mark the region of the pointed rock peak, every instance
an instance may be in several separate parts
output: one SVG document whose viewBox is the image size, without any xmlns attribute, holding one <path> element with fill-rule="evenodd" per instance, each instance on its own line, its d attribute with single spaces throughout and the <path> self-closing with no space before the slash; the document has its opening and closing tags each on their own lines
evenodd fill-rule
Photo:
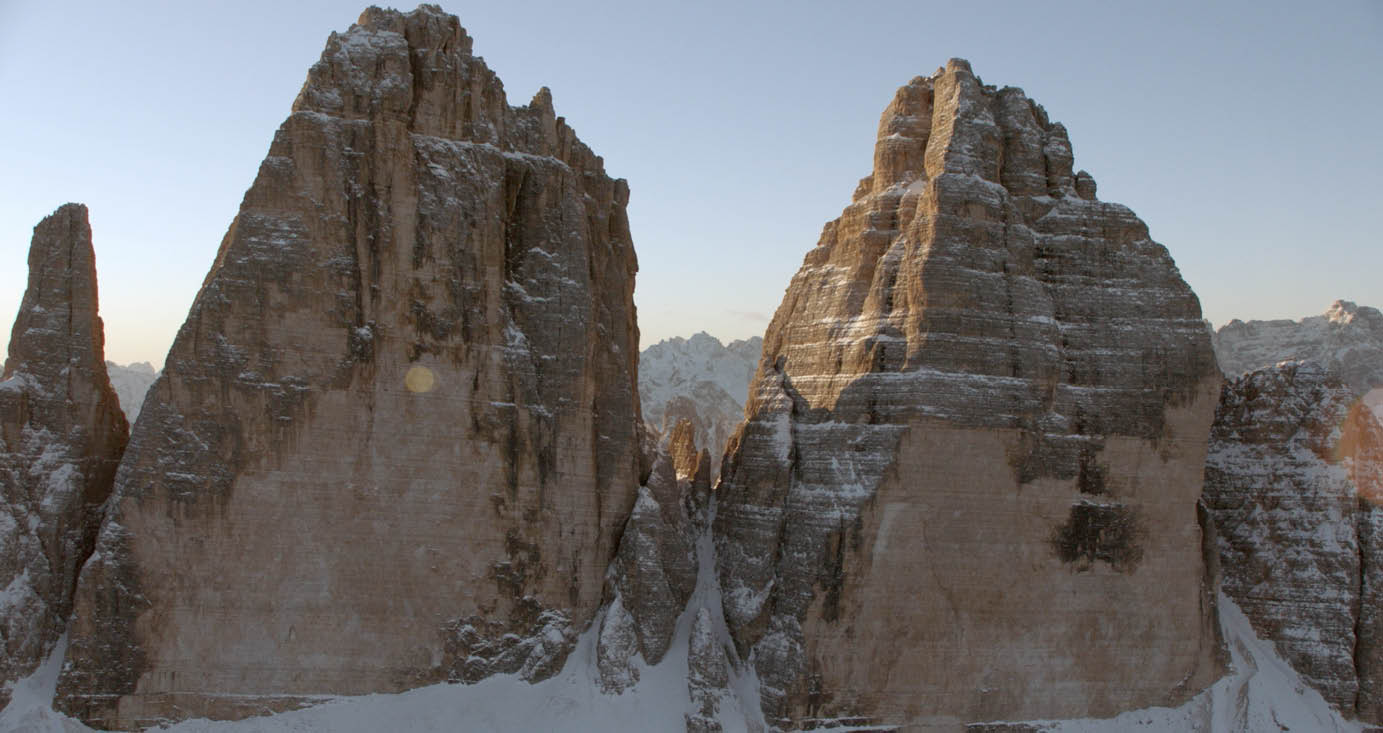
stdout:
<svg viewBox="0 0 1383 733">
<path fill-rule="evenodd" d="M 1017 88 L 984 86 L 966 60 L 954 58 L 930 77 L 916 77 L 899 89 L 880 117 L 873 170 L 856 191 L 855 202 L 875 194 L 886 198 L 865 203 L 888 217 L 901 196 L 924 193 L 941 175 L 958 174 L 1001 185 L 1012 195 L 1096 201 L 1096 181 L 1088 172 L 1073 173 L 1073 151 L 1064 125 L 1051 121 L 1044 110 Z M 905 215 L 914 209 L 910 203 L 898 211 Z"/>
<path fill-rule="evenodd" d="M 672 431 L 669 442 L 669 452 L 673 460 L 677 476 L 681 478 L 688 478 L 696 474 L 699 463 L 699 452 L 696 442 L 697 429 L 691 420 L 683 418 L 678 421 Z"/>
<path fill-rule="evenodd" d="M 29 254 L 29 277 L 26 291 L 12 331 L 4 377 L 23 372 L 39 379 L 56 379 L 68 366 L 78 366 L 89 371 L 99 369 L 104 377 L 103 334 L 97 310 L 97 289 L 94 254 L 87 209 L 83 204 L 68 203 L 62 206 L 35 226 Z"/>
<path fill-rule="evenodd" d="M 721 347 L 722 343 L 716 338 L 704 330 L 694 334 L 689 340 L 689 344 L 695 347 L 704 349 L 713 347 Z"/>
<path fill-rule="evenodd" d="M 0 655 L 0 708 L 8 702 L 11 682 L 33 672 L 62 634 L 71 609 L 72 591 L 79 568 L 91 551 L 101 516 L 100 507 L 110 492 L 116 467 L 125 447 L 128 429 L 104 366 L 102 325 L 98 315 L 95 265 L 86 207 L 67 203 L 35 227 L 29 257 L 29 279 L 14 326 L 0 394 L 0 518 L 0 589 L 0 635 L 6 653 Z"/>
<path fill-rule="evenodd" d="M 956 721 L 1108 716 L 1199 689 L 1218 677 L 1212 610 L 1200 547 L 1194 514 L 1219 378 L 1197 299 L 1142 221 L 1124 206 L 1094 202 L 1093 177 L 1074 175 L 1068 135 L 1018 89 L 984 86 L 963 61 L 953 60 L 931 79 L 913 80 L 896 94 L 881 119 L 873 176 L 806 255 L 764 337 L 764 351 L 716 490 L 716 563 L 730 638 L 759 675 L 765 716 L 783 729 L 842 720 L 872 728 L 956 726 Z M 1086 649 L 1091 611 L 1111 640 L 1139 637 L 1139 650 L 1117 660 L 1079 653 L 1057 659 L 1018 630 L 1034 623 Z M 1076 694 L 1039 689 L 974 698 L 993 679 L 1082 679 Z M 897 640 L 937 624 L 967 628 L 966 642 L 926 641 L 921 655 Z M 979 575 L 971 560 L 996 546 L 975 533 L 982 524 L 1023 560 L 993 563 Z M 1044 516 L 995 508 L 1034 491 L 1054 511 Z M 1132 528 L 1123 538 L 1086 536 L 1091 523 Z M 930 606 L 910 602 L 950 586 L 969 588 Z M 895 528 L 925 525 L 927 537 L 904 536 Z M 1166 472 L 1138 471 L 1143 461 L 1157 461 Z M 943 551 L 937 537 L 948 532 L 958 543 Z M 1035 672 L 1029 660 L 1041 658 L 1054 672 Z M 870 675 L 882 665 L 893 671 L 885 681 Z M 963 497 L 953 490 L 955 476 L 966 477 Z M 926 714 L 907 705 L 926 696 Z M 868 640 L 849 629 L 873 628 Z"/>
<path fill-rule="evenodd" d="M 417 45 L 441 45 L 447 41 L 466 39 L 466 53 L 470 52 L 469 39 L 456 16 L 449 14 L 434 4 L 421 4 L 414 11 L 404 12 L 396 9 L 371 6 L 361 13 L 355 25 L 348 33 L 361 29 L 372 32 L 390 32 L 416 36 L 409 41 Z"/>
<path fill-rule="evenodd" d="M 548 116 L 555 116 L 552 94 L 548 86 L 542 86 L 535 94 L 530 102 L 529 107 L 544 113 Z"/>
<path fill-rule="evenodd" d="M 330 37 L 290 115 L 279 128 L 141 413 L 132 448 L 124 457 L 100 545 L 78 584 L 73 631 L 56 704 L 102 727 L 132 727 L 150 718 L 245 716 L 299 704 L 305 695 L 395 691 L 410 686 L 512 673 L 533 681 L 554 675 L 602 604 L 605 575 L 642 475 L 633 290 L 637 265 L 628 228 L 627 186 L 604 175 L 600 159 L 546 109 L 508 105 L 501 81 L 475 56 L 456 18 L 426 5 L 410 13 L 370 9 L 352 29 Z M 327 568 L 311 556 L 281 558 L 269 535 L 340 550 Z M 428 536 L 429 553 L 357 542 L 386 527 L 390 536 Z M 239 599 L 230 622 L 175 610 L 216 604 L 206 592 Z M 304 576 L 329 584 L 331 594 L 298 593 Z M 297 498 L 291 513 L 277 507 L 290 483 Z M 346 517 L 379 518 L 359 526 Z"/>
<path fill-rule="evenodd" d="M 974 75 L 969 61 L 961 58 L 950 58 L 945 67 L 945 71 L 949 73 L 964 73 Z"/>
<path fill-rule="evenodd" d="M 1351 301 L 1341 299 L 1336 301 L 1325 311 L 1325 316 L 1332 322 L 1349 322 L 1360 309 L 1356 303 Z"/>
</svg>

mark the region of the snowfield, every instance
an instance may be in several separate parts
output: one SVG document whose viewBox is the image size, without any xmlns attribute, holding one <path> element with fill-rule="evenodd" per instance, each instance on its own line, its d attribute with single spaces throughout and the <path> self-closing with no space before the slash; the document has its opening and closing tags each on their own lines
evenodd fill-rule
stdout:
<svg viewBox="0 0 1383 733">
<path fill-rule="evenodd" d="M 709 608 L 722 643 L 729 643 L 720 609 L 720 596 L 705 569 L 710 567 L 711 543 L 704 537 L 698 548 L 703 570 L 691 602 L 679 619 L 675 641 L 663 661 L 655 667 L 639 666 L 639 683 L 621 695 L 601 693 L 594 659 L 598 622 L 584 633 L 560 675 L 534 685 L 509 675 L 493 677 L 473 685 L 439 684 L 398 694 L 337 698 L 310 708 L 234 722 L 191 720 L 161 729 L 183 733 L 269 733 L 414 731 L 422 733 L 537 731 L 685 731 L 684 714 L 693 711 L 686 681 L 690 631 L 696 608 Z M 1152 708 L 1124 713 L 1116 718 L 1027 722 L 1038 730 L 1056 733 L 1113 733 L 1163 731 L 1194 733 L 1254 733 L 1276 731 L 1360 733 L 1364 726 L 1344 720 L 1277 655 L 1271 644 L 1256 638 L 1248 620 L 1230 598 L 1220 594 L 1220 623 L 1232 660 L 1232 672 L 1179 708 Z M 34 675 L 16 684 L 13 702 L 0 716 L 0 731 L 31 733 L 76 733 L 92 730 L 50 709 L 65 643 L 65 638 L 53 655 Z M 757 708 L 756 681 L 750 676 L 732 672 L 731 685 L 739 700 L 723 700 L 720 719 L 727 733 L 761 730 L 763 719 Z"/>
</svg>

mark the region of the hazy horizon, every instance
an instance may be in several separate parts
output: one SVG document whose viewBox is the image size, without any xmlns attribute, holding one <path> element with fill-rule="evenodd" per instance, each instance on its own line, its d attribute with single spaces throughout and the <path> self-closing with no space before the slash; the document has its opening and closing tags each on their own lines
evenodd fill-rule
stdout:
<svg viewBox="0 0 1383 733">
<path fill-rule="evenodd" d="M 474 38 L 475 50 L 505 82 L 510 104 L 524 104 L 541 85 L 551 87 L 557 111 L 632 189 L 629 215 L 640 266 L 636 292 L 643 346 L 703 330 L 726 342 L 762 334 L 794 271 L 870 167 L 878 117 L 897 87 L 954 57 L 966 57 L 985 83 L 1021 87 L 1069 130 L 1077 166 L 1094 174 L 1101 198 L 1130 206 L 1169 250 L 1215 327 L 1233 319 L 1296 319 L 1321 313 L 1337 298 L 1379 307 L 1383 257 L 1373 221 L 1383 149 L 1373 129 L 1383 113 L 1375 72 L 1383 66 L 1383 4 L 1353 1 L 1324 11 L 1291 4 L 1173 5 L 1116 8 L 1094 3 L 996 9 L 886 2 L 867 13 L 833 5 L 718 4 L 656 9 L 632 2 L 592 7 L 540 2 L 521 7 L 444 3 Z M 62 203 L 76 200 L 90 207 L 109 360 L 161 364 L 271 139 L 330 32 L 349 28 L 363 3 L 319 0 L 290 6 L 258 1 L 220 7 L 19 2 L 0 5 L 0 80 L 11 101 L 0 130 L 13 143 L 0 153 L 0 166 L 11 173 L 0 185 L 0 351 L 23 292 L 31 228 Z"/>
</svg>

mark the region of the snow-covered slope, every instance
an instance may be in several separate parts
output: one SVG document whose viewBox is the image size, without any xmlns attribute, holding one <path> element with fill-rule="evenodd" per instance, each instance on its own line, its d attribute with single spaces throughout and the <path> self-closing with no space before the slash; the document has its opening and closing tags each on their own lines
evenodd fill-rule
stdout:
<svg viewBox="0 0 1383 733">
<path fill-rule="evenodd" d="M 1267 731 L 1294 731 L 1318 733 L 1362 731 L 1363 725 L 1343 719 L 1280 658 L 1272 644 L 1257 638 L 1249 621 L 1229 597 L 1221 594 L 1219 598 L 1220 623 L 1231 658 L 1232 672 L 1179 708 L 1152 708 L 1125 713 L 1113 719 L 1062 721 L 1034 724 L 1033 730 L 1057 733 L 1125 733 L 1157 731 L 1174 731 L 1186 733 L 1257 733 Z"/>
<path fill-rule="evenodd" d="M 1243 321 L 1236 319 L 1219 329 L 1214 336 L 1214 347 L 1222 370 L 1229 377 L 1284 361 L 1308 360 L 1318 362 L 1341 377 L 1350 388 L 1361 394 L 1373 388 L 1383 387 L 1383 314 L 1376 308 L 1358 305 L 1350 301 L 1338 300 L 1323 314 L 1298 320 Z"/>
<path fill-rule="evenodd" d="M 147 392 L 159 374 L 149 362 L 140 362 L 122 365 L 106 360 L 107 373 L 119 399 L 120 405 L 130 424 L 133 425 L 138 415 Z"/>
<path fill-rule="evenodd" d="M 650 346 L 641 353 L 639 365 L 639 389 L 644 421 L 659 436 L 669 433 L 679 419 L 690 419 L 696 431 L 698 447 L 711 452 L 713 470 L 717 470 L 726 443 L 743 418 L 743 405 L 762 350 L 761 337 L 734 341 L 727 346 L 703 331 L 688 339 L 675 337 Z"/>
<path fill-rule="evenodd" d="M 584 635 L 560 675 L 534 685 L 512 676 L 496 676 L 473 685 L 440 684 L 400 694 L 330 699 L 307 709 L 233 722 L 186 721 L 166 730 L 188 733 L 274 733 L 408 731 L 420 733 L 560 730 L 565 731 L 685 731 L 684 714 L 692 709 L 686 682 L 689 641 L 695 610 L 705 607 L 718 617 L 720 604 L 714 584 L 703 581 L 679 622 L 674 644 L 660 665 L 642 668 L 638 685 L 620 695 L 601 694 L 594 660 L 596 625 Z M 1250 733 L 1282 731 L 1355 733 L 1364 727 L 1343 719 L 1279 657 L 1272 644 L 1256 638 L 1250 623 L 1230 598 L 1220 595 L 1220 626 L 1231 657 L 1231 673 L 1179 708 L 1147 708 L 1104 720 L 1032 721 L 1025 724 L 995 723 L 993 730 L 1049 731 L 1055 733 L 1108 733 L 1170 731 L 1190 733 Z M 51 710 L 49 704 L 60 661 L 57 653 L 49 663 L 17 687 L 14 703 L 0 714 L 0 730 L 33 733 L 82 733 L 90 729 Z M 720 721 L 726 732 L 761 730 L 759 711 L 729 699 L 721 707 Z M 731 674 L 731 684 L 739 701 L 756 700 L 753 677 Z M 717 635 L 725 634 L 723 621 L 716 619 Z M 710 552 L 709 543 L 702 542 L 702 555 Z"/>
<path fill-rule="evenodd" d="M 302 733 L 310 731 L 341 733 L 395 731 L 418 733 L 505 733 L 515 731 L 628 731 L 682 733 L 688 729 L 686 715 L 699 712 L 688 690 L 688 667 L 694 621 L 702 609 L 711 619 L 712 635 L 729 654 L 733 651 L 721 612 L 720 594 L 713 575 L 712 545 L 708 534 L 703 534 L 696 545 L 701 571 L 692 598 L 678 620 L 672 644 L 659 665 L 649 667 L 636 658 L 637 682 L 622 694 L 603 694 L 597 664 L 599 616 L 581 637 L 560 674 L 533 685 L 515 675 L 495 675 L 474 684 L 439 684 L 400 693 L 322 699 L 322 703 L 305 709 L 231 722 L 191 719 L 161 730 L 183 733 Z M 51 703 L 65 642 L 35 675 L 18 683 L 13 705 L 0 713 L 0 732 L 51 733 L 84 733 L 92 729 L 51 709 Z M 718 720 L 726 733 L 764 730 L 753 673 L 730 670 L 726 694 L 720 699 Z"/>
</svg>

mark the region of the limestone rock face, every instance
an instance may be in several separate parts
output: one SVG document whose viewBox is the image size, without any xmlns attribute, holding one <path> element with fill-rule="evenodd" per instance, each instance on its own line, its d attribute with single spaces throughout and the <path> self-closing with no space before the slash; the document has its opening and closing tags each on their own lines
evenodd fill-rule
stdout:
<svg viewBox="0 0 1383 733">
<path fill-rule="evenodd" d="M 1319 363 L 1340 377 L 1347 386 L 1359 393 L 1383 386 L 1383 313 L 1377 309 L 1338 299 L 1323 314 L 1297 320 L 1243 321 L 1236 319 L 1215 332 L 1214 342 L 1217 358 L 1225 374 L 1232 377 L 1283 361 L 1311 360 Z"/>
<path fill-rule="evenodd" d="M 728 662 L 724 648 L 720 646 L 716 637 L 710 609 L 699 608 L 694 619 L 689 640 L 688 671 L 688 691 L 695 711 L 686 714 L 686 728 L 689 733 L 720 733 L 723 729 L 718 717 L 723 699 L 729 695 L 728 688 L 729 683 Z"/>
<path fill-rule="evenodd" d="M 603 689 L 618 694 L 638 682 L 638 672 L 632 661 L 636 653 L 649 665 L 662 661 L 675 635 L 677 622 L 696 588 L 700 565 L 696 544 L 707 528 L 706 512 L 709 504 L 709 456 L 704 450 L 697 452 L 694 444 L 682 449 L 701 459 L 690 474 L 678 468 L 678 459 L 666 449 L 657 449 L 652 458 L 652 468 L 625 525 L 611 575 L 615 596 L 601 621 L 597 647 L 597 665 Z M 690 440 L 690 425 L 684 421 L 676 429 L 686 442 Z"/>
<path fill-rule="evenodd" d="M 692 440 L 710 453 L 712 460 L 712 479 L 719 471 L 721 458 L 730 437 L 742 421 L 744 404 L 749 385 L 762 351 L 762 339 L 758 337 L 723 344 L 717 339 L 703 332 L 686 339 L 674 338 L 659 342 L 641 352 L 639 367 L 639 387 L 644 417 L 655 434 L 666 439 L 682 420 L 690 421 L 693 431 Z"/>
<path fill-rule="evenodd" d="M 786 728 L 842 724 L 892 727 L 1113 715 L 1122 710 L 1177 703 L 1218 677 L 1223 666 L 1197 504 L 1220 377 L 1198 303 L 1167 253 L 1129 208 L 1096 200 L 1093 178 L 1074 171 L 1067 132 L 1018 89 L 985 87 L 964 62 L 955 60 L 929 78 L 917 78 L 899 90 L 881 118 L 873 172 L 804 260 L 767 332 L 744 423 L 729 445 L 719 487 L 714 532 L 725 616 L 741 657 L 754 664 L 771 724 Z"/>
<path fill-rule="evenodd" d="M 1205 499 L 1212 512 L 1217 531 L 1224 590 L 1243 610 L 1259 637 L 1270 640 L 1297 672 L 1345 715 L 1376 723 L 1383 722 L 1383 513 L 1383 431 L 1342 377 L 1319 362 L 1286 362 L 1244 374 L 1225 383 L 1211 437 L 1205 477 Z"/>
<path fill-rule="evenodd" d="M 636 322 L 632 296 L 636 263 L 625 214 L 629 191 L 555 113 L 546 88 L 525 107 L 508 106 L 501 82 L 480 60 L 456 18 L 426 4 L 409 13 L 370 8 L 348 32 L 332 35 L 271 146 L 143 408 L 96 551 L 79 580 L 68 661 L 58 686 L 58 707 L 97 725 L 127 728 L 180 717 L 234 718 L 294 706 L 311 696 L 395 691 L 443 680 L 471 681 L 503 671 L 538 680 L 555 673 L 601 603 L 604 578 L 639 485 L 640 457 Z"/>
<path fill-rule="evenodd" d="M 67 203 L 35 227 L 29 255 L 29 280 L 12 333 L 0 388 L 0 709 L 9 702 L 11 682 L 34 671 L 64 630 L 79 569 L 96 541 L 101 505 L 109 495 L 129 430 L 105 370 L 103 325 L 99 316 L 95 260 L 86 207 Z"/>
</svg>

